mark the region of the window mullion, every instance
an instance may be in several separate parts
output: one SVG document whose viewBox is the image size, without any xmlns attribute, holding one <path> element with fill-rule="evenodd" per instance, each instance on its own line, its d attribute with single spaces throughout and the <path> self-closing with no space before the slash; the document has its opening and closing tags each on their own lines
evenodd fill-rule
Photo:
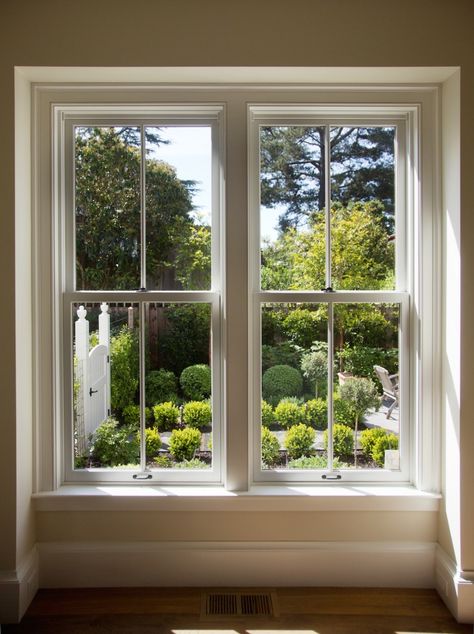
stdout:
<svg viewBox="0 0 474 634">
<path fill-rule="evenodd" d="M 146 305 L 142 300 L 139 304 L 139 379 L 140 437 L 140 472 L 146 471 L 146 442 L 145 427 L 146 423 L 145 404 L 145 368 L 146 318 Z M 140 167 L 140 221 L 141 231 L 140 236 L 141 248 L 140 252 L 141 266 L 140 278 L 141 282 L 141 290 L 146 290 L 146 157 L 145 134 L 145 126 L 141 124 L 140 129 L 141 142 L 140 147 L 141 154 Z"/>
<path fill-rule="evenodd" d="M 141 270 L 140 275 L 141 285 L 140 283 L 141 289 L 146 289 L 147 284 L 146 281 L 146 156 L 145 125 L 140 126 L 141 135 L 140 152 L 141 150 L 140 169 L 140 243 L 140 258 Z"/>
<path fill-rule="evenodd" d="M 333 469 L 333 427 L 334 423 L 333 406 L 333 385 L 334 347 L 333 343 L 334 333 L 334 307 L 331 302 L 328 306 L 327 338 L 328 340 L 328 369 L 327 378 L 328 388 L 327 392 L 328 432 L 328 453 L 327 466 L 330 473 Z M 330 142 L 330 125 L 325 125 L 325 152 L 324 156 L 325 172 L 325 185 L 326 247 L 326 288 L 329 292 L 332 287 L 331 248 L 331 165 Z"/>
</svg>

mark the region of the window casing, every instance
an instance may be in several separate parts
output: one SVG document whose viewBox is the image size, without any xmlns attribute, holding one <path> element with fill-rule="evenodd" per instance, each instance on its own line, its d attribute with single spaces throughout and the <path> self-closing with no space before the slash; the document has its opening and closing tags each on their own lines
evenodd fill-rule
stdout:
<svg viewBox="0 0 474 634">
<path fill-rule="evenodd" d="M 268 87 L 255 87 L 234 95 L 224 90 L 201 90 L 198 95 L 184 88 L 165 94 L 154 88 L 152 106 L 136 105 L 121 92 L 114 97 L 108 92 L 99 97 L 97 92 L 84 93 L 81 98 L 87 105 L 77 105 L 77 92 L 60 98 L 45 86 L 37 110 L 38 156 L 52 156 L 52 177 L 53 223 L 50 234 L 55 256 L 49 264 L 47 260 L 49 237 L 39 230 L 38 280 L 51 273 L 50 308 L 37 308 L 41 326 L 51 323 L 52 345 L 48 358 L 47 342 L 37 354 L 36 371 L 47 368 L 41 357 L 47 358 L 54 377 L 49 397 L 38 396 L 39 445 L 46 449 L 39 452 L 37 481 L 39 491 L 71 481 L 132 481 L 132 473 L 79 474 L 70 468 L 71 442 L 70 421 L 72 372 L 70 359 L 71 333 L 65 326 L 71 320 L 62 313 L 63 302 L 77 302 L 80 298 L 69 284 L 64 264 L 68 234 L 62 213 L 67 208 L 68 168 L 64 130 L 68 122 L 124 120 L 125 112 L 135 122 L 152 121 L 154 111 L 159 120 L 176 121 L 178 109 L 186 110 L 184 117 L 195 118 L 200 105 L 206 111 L 198 115 L 208 119 L 216 101 L 227 102 L 225 107 L 219 106 L 219 137 L 218 186 L 214 196 L 227 213 L 237 213 L 233 194 L 224 195 L 224 163 L 227 167 L 226 179 L 235 178 L 230 189 L 243 188 L 247 184 L 240 167 L 235 170 L 235 163 L 242 160 L 241 148 L 234 147 L 235 139 L 249 132 L 248 182 L 249 190 L 248 234 L 249 240 L 249 316 L 248 325 L 250 354 L 248 368 L 249 384 L 248 425 L 241 415 L 248 408 L 243 402 L 237 415 L 234 402 L 229 412 L 229 359 L 225 350 L 234 333 L 226 319 L 226 303 L 233 293 L 228 281 L 246 278 L 245 268 L 225 274 L 224 261 L 233 259 L 232 236 L 227 235 L 226 248 L 220 252 L 232 254 L 220 260 L 221 287 L 199 298 L 202 302 L 210 300 L 222 311 L 212 325 L 218 324 L 220 336 L 215 349 L 220 361 L 213 367 L 214 394 L 220 381 L 219 419 L 222 426 L 222 470 L 208 481 L 223 482 L 229 489 L 245 489 L 253 482 L 322 482 L 321 473 L 263 473 L 260 468 L 259 454 L 260 412 L 260 359 L 252 352 L 260 349 L 260 330 L 256 307 L 262 301 L 319 301 L 336 304 L 341 301 L 393 301 L 394 293 L 372 295 L 369 291 L 356 291 L 330 298 L 318 291 L 291 293 L 272 291 L 260 296 L 258 271 L 259 247 L 255 212 L 258 196 L 258 172 L 255 127 L 262 121 L 304 121 L 343 124 L 394 123 L 400 131 L 397 138 L 406 143 L 405 152 L 398 151 L 397 194 L 403 189 L 404 212 L 398 218 L 398 231 L 404 234 L 404 252 L 397 254 L 397 282 L 396 299 L 400 302 L 404 335 L 401 358 L 404 369 L 402 386 L 405 430 L 402 442 L 402 469 L 396 473 L 363 475 L 361 471 L 344 474 L 344 481 L 390 481 L 411 482 L 423 489 L 437 489 L 438 417 L 435 389 L 439 382 L 439 366 L 437 356 L 436 270 L 439 264 L 439 228 L 436 217 L 437 190 L 431 175 L 436 172 L 435 96 L 399 87 L 395 99 L 392 91 L 358 91 L 358 87 L 333 93 L 318 90 L 290 93 Z M 118 299 L 114 293 L 84 291 L 83 300 L 104 301 Z M 206 482 L 201 474 L 169 474 L 165 477 L 178 482 Z M 156 291 L 162 301 L 186 301 L 187 297 L 171 291 Z M 52 147 L 44 133 L 48 119 L 48 107 L 53 107 Z M 220 220 L 220 236 L 213 248 L 221 248 L 225 241 L 225 216 L 224 212 Z M 37 219 L 46 213 L 48 197 L 39 196 Z M 126 301 L 150 302 L 150 295 L 134 292 Z M 48 182 L 47 168 L 36 174 L 39 183 Z M 237 434 L 244 439 L 248 430 L 249 442 L 234 443 Z M 48 454 L 53 465 L 52 475 L 47 465 Z M 245 111 L 249 116 L 248 125 L 243 124 Z M 151 483 L 164 480 L 161 473 Z M 43 319 L 50 309 L 51 320 Z M 118 106 L 104 105 L 115 100 Z M 51 420 L 50 430 L 44 420 Z"/>
</svg>

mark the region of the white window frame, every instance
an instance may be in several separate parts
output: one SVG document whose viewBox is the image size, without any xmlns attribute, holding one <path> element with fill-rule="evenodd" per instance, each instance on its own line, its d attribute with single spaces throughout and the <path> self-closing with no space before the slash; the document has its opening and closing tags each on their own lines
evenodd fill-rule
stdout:
<svg viewBox="0 0 474 634">
<path fill-rule="evenodd" d="M 56 212 L 64 203 L 64 193 L 57 180 L 64 157 L 64 148 L 53 143 L 58 108 L 70 108 L 83 113 L 92 105 L 111 109 L 111 104 L 131 110 L 161 108 L 172 113 L 177 105 L 194 109 L 197 105 L 223 107 L 221 123 L 220 203 L 225 212 L 221 220 L 222 275 L 221 374 L 222 468 L 220 481 L 227 490 L 246 491 L 256 482 L 253 464 L 256 405 L 245 396 L 254 389 L 255 363 L 249 361 L 244 368 L 240 352 L 252 322 L 248 290 L 252 291 L 245 263 L 248 257 L 247 244 L 234 241 L 236 228 L 239 236 L 249 237 L 248 210 L 244 202 L 250 181 L 245 166 L 247 147 L 249 105 L 288 112 L 288 107 L 323 107 L 340 121 L 339 108 L 350 108 L 354 115 L 358 108 L 384 107 L 398 116 L 403 109 L 411 120 L 407 151 L 412 158 L 413 181 L 407 184 L 407 227 L 410 304 L 409 379 L 410 383 L 409 432 L 410 458 L 405 483 L 426 491 L 439 491 L 440 477 L 441 385 L 441 311 L 442 233 L 440 203 L 439 124 L 439 89 L 438 85 L 392 84 L 376 86 L 368 84 L 319 85 L 308 83 L 227 85 L 221 84 L 107 84 L 105 80 L 96 84 L 35 84 L 32 91 L 32 149 L 33 339 L 35 446 L 35 492 L 54 490 L 66 482 L 64 452 L 64 396 L 61 385 L 64 374 L 64 332 L 60 332 L 63 315 L 57 292 L 62 253 L 62 228 Z M 240 305 L 249 313 L 249 321 L 243 317 L 236 332 L 234 312 Z M 326 490 L 343 483 L 312 481 Z M 249 336 L 250 358 L 257 343 Z M 285 477 L 285 482 L 294 489 L 298 484 Z M 189 484 L 198 484 L 192 473 Z M 282 479 L 268 483 L 283 485 Z"/>
</svg>

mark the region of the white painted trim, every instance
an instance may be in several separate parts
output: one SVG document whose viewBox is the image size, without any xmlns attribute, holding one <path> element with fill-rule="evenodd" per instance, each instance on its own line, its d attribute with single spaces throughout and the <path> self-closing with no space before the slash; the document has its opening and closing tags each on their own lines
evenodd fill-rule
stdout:
<svg viewBox="0 0 474 634">
<path fill-rule="evenodd" d="M 58 587 L 183 586 L 320 586 L 434 587 L 435 544 L 427 542 L 296 542 L 292 543 L 284 542 L 117 542 L 39 543 L 40 563 L 40 584 L 41 588 Z"/>
<path fill-rule="evenodd" d="M 39 587 L 39 559 L 36 545 L 16 570 L 10 571 L 0 571 L 0 623 L 14 623 L 19 622 L 35 595 Z"/>
<path fill-rule="evenodd" d="M 436 549 L 435 564 L 435 586 L 437 591 L 452 613 L 457 620 L 462 623 L 474 623 L 474 571 L 464 571 L 459 568 L 454 560 L 438 545 Z"/>
</svg>

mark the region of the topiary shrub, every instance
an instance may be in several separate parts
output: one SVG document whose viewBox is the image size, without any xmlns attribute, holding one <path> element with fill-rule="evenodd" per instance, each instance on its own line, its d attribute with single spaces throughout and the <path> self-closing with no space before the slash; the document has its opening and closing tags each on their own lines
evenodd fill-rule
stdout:
<svg viewBox="0 0 474 634">
<path fill-rule="evenodd" d="M 305 408 L 306 411 L 305 422 L 309 425 L 319 430 L 327 429 L 327 403 L 326 399 L 318 398 L 307 401 Z"/>
<path fill-rule="evenodd" d="M 138 429 L 140 425 L 140 406 L 132 404 L 125 407 L 122 412 L 123 419 L 125 424 L 135 429 Z M 152 419 L 152 411 L 149 407 L 145 407 L 145 418 L 146 424 L 150 423 Z"/>
<path fill-rule="evenodd" d="M 169 449 L 171 454 L 177 461 L 190 460 L 194 458 L 196 452 L 199 448 L 201 443 L 201 432 L 197 429 L 188 427 L 188 428 L 176 430 L 176 429 L 172 431 L 169 441 Z"/>
<path fill-rule="evenodd" d="M 284 444 L 290 458 L 299 458 L 305 455 L 309 455 L 312 451 L 313 445 L 315 438 L 315 431 L 310 427 L 302 423 L 303 424 L 296 425 L 290 428 L 285 435 Z"/>
<path fill-rule="evenodd" d="M 208 402 L 198 401 L 190 401 L 183 406 L 183 422 L 191 427 L 200 428 L 207 426 L 211 423 L 212 416 L 211 407 Z"/>
<path fill-rule="evenodd" d="M 322 392 L 327 392 L 328 362 L 328 353 L 322 350 L 312 349 L 303 354 L 301 362 L 301 369 L 304 377 L 309 381 L 313 388 L 315 397 L 318 398 L 318 388 L 327 388 Z"/>
<path fill-rule="evenodd" d="M 377 428 L 368 429 L 364 430 L 360 435 L 360 441 L 361 447 L 363 452 L 366 457 L 372 459 L 372 452 L 375 444 L 378 439 L 387 435 L 386 429 L 375 427 Z"/>
<path fill-rule="evenodd" d="M 380 398 L 372 380 L 364 378 L 349 378 L 343 384 L 339 386 L 339 394 L 342 400 L 346 401 L 349 405 L 353 413 L 355 438 L 357 439 L 358 427 L 359 423 L 369 408 L 378 408 L 380 404 Z M 356 443 L 354 443 L 354 466 L 357 466 L 357 450 Z"/>
<path fill-rule="evenodd" d="M 261 434 L 261 440 L 262 446 L 261 451 L 262 463 L 267 466 L 271 466 L 275 464 L 279 459 L 280 455 L 279 447 L 279 443 L 277 438 L 267 427 L 262 427 Z"/>
<path fill-rule="evenodd" d="M 376 440 L 373 447 L 372 452 L 372 459 L 376 462 L 378 466 L 383 467 L 385 459 L 385 450 L 394 450 L 398 449 L 399 442 L 398 441 L 398 437 L 392 433 L 388 433 L 384 436 L 379 436 Z"/>
<path fill-rule="evenodd" d="M 274 415 L 275 419 L 283 428 L 288 429 L 294 425 L 305 422 L 305 410 L 303 405 L 303 407 L 296 403 L 286 399 L 282 399 L 274 410 Z"/>
<path fill-rule="evenodd" d="M 352 431 L 348 426 L 340 424 L 333 424 L 333 451 L 334 455 L 343 458 L 349 458 L 354 451 L 354 436 Z M 325 430 L 323 435 L 325 448 L 327 451 L 328 445 L 328 430 Z"/>
<path fill-rule="evenodd" d="M 264 400 L 261 400 L 261 420 L 263 426 L 268 427 L 275 422 L 274 410 L 271 405 Z"/>
<path fill-rule="evenodd" d="M 276 365 L 265 371 L 262 378 L 262 390 L 263 398 L 272 405 L 276 406 L 282 398 L 293 396 L 301 396 L 303 389 L 303 380 L 301 374 L 297 369 L 287 365 Z"/>
<path fill-rule="evenodd" d="M 145 431 L 146 455 L 147 460 L 155 458 L 159 453 L 162 443 L 160 436 L 157 429 L 153 428 L 147 428 Z M 140 444 L 140 432 L 137 432 L 137 440 Z"/>
<path fill-rule="evenodd" d="M 97 428 L 92 437 L 92 444 L 90 449 L 92 457 L 97 462 L 103 467 L 111 467 L 139 462 L 139 442 L 133 430 L 129 426 L 119 427 L 118 421 L 112 418 L 108 418 Z"/>
<path fill-rule="evenodd" d="M 171 429 L 178 423 L 179 415 L 179 409 L 173 402 L 166 402 L 158 404 L 153 407 L 153 411 L 156 425 L 159 430 L 166 431 Z"/>
<path fill-rule="evenodd" d="M 327 457 L 322 455 L 317 455 L 315 456 L 304 456 L 300 458 L 295 459 L 288 462 L 288 468 L 293 469 L 327 469 Z M 337 458 L 333 458 L 333 469 L 339 469 L 348 468 L 348 465 Z"/>
<path fill-rule="evenodd" d="M 145 385 L 145 395 L 146 405 L 151 407 L 157 403 L 169 401 L 176 402 L 177 400 L 177 379 L 173 372 L 163 369 L 150 371 L 146 376 Z"/>
<path fill-rule="evenodd" d="M 182 371 L 180 378 L 180 383 L 184 396 L 189 399 L 195 401 L 201 401 L 209 397 L 211 393 L 211 370 L 209 366 L 204 364 L 196 364 L 198 365 L 189 366 Z"/>
</svg>

